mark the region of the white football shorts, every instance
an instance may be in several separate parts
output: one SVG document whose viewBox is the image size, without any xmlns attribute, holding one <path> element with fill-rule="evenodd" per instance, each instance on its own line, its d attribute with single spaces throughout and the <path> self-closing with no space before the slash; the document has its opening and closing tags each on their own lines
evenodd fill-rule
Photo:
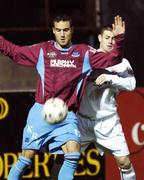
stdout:
<svg viewBox="0 0 144 180">
<path fill-rule="evenodd" d="M 85 118 L 87 117 L 83 117 L 79 115 L 78 116 L 79 118 L 78 123 L 81 136 L 80 140 L 81 142 L 81 150 L 82 152 L 87 148 L 89 144 L 93 142 L 100 151 L 100 153 L 102 156 L 104 152 L 109 152 L 115 156 L 124 156 L 129 155 L 129 152 L 126 140 L 122 128 L 118 114 L 115 114 L 108 117 L 99 119 L 100 120 L 90 120 Z"/>
</svg>

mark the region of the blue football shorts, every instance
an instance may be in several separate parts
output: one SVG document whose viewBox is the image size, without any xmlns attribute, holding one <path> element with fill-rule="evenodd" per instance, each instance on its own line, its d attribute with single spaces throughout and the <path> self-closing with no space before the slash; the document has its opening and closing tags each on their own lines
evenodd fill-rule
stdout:
<svg viewBox="0 0 144 180">
<path fill-rule="evenodd" d="M 43 105 L 38 103 L 35 103 L 30 110 L 28 116 L 26 125 L 23 132 L 22 149 L 25 150 L 27 149 L 38 150 L 40 151 L 44 149 L 44 147 L 48 147 L 49 151 L 52 153 L 58 154 L 62 154 L 63 152 L 61 148 L 62 145 L 71 140 L 75 141 L 79 143 L 80 141 L 80 131 L 79 133 L 77 122 L 78 124 L 78 119 L 75 114 L 76 113 L 70 112 L 68 112 L 68 114 L 66 118 L 63 122 L 55 124 L 50 124 L 45 121 L 42 116 L 42 113 Z"/>
</svg>

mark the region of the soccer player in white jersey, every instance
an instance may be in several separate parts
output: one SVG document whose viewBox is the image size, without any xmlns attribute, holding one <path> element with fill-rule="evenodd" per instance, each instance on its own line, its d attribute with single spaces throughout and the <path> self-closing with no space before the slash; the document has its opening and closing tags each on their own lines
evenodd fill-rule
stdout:
<svg viewBox="0 0 144 180">
<path fill-rule="evenodd" d="M 97 75 L 95 74 L 91 77 L 87 83 L 82 99 L 78 116 L 79 116 L 79 128 L 81 135 L 81 148 L 83 152 L 92 141 L 99 148 L 102 155 L 106 151 L 111 152 L 115 159 L 117 163 L 120 170 L 120 175 L 122 180 L 135 180 L 136 178 L 135 172 L 129 158 L 129 152 L 125 137 L 122 128 L 117 110 L 116 96 L 120 93 L 118 92 L 125 90 L 130 91 L 134 90 L 136 85 L 136 81 L 130 64 L 127 59 L 123 58 L 121 63 L 108 68 L 107 67 L 107 71 L 97 71 Z M 113 37 L 112 28 L 107 26 L 102 29 L 100 34 L 98 35 L 98 39 L 100 43 L 100 48 L 96 51 L 105 52 L 110 52 L 113 48 L 115 41 Z"/>
</svg>

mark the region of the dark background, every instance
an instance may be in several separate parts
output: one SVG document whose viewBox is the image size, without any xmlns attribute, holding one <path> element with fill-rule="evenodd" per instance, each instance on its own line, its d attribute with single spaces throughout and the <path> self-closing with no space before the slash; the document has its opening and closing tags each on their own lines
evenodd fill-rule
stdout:
<svg viewBox="0 0 144 180">
<path fill-rule="evenodd" d="M 111 24 L 114 16 L 118 14 L 121 15 L 126 22 L 126 34 L 125 49 L 124 53 L 125 57 L 129 60 L 133 68 L 136 78 L 137 82 L 137 86 L 139 87 L 144 85 L 143 71 L 144 63 L 143 57 L 144 47 L 144 22 L 143 18 L 144 14 L 144 0 L 70 0 L 29 0 L 1 0 L 0 5 L 0 34 L 4 35 L 4 37 L 17 44 L 23 45 L 24 44 L 32 44 L 41 41 L 46 41 L 53 38 L 51 30 L 51 19 L 56 15 L 62 13 L 66 13 L 72 16 L 74 22 L 75 28 L 75 33 L 73 37 L 73 42 L 80 42 L 87 43 L 97 48 L 97 34 L 100 27 L 107 24 Z"/>
</svg>

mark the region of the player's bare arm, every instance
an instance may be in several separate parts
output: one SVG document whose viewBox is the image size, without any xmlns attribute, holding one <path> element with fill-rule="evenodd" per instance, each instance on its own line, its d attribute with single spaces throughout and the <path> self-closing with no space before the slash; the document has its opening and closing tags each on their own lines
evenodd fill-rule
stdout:
<svg viewBox="0 0 144 180">
<path fill-rule="evenodd" d="M 115 36 L 122 34 L 125 34 L 125 21 L 123 21 L 121 16 L 118 15 L 114 17 L 114 23 L 112 25 L 114 37 Z"/>
</svg>

